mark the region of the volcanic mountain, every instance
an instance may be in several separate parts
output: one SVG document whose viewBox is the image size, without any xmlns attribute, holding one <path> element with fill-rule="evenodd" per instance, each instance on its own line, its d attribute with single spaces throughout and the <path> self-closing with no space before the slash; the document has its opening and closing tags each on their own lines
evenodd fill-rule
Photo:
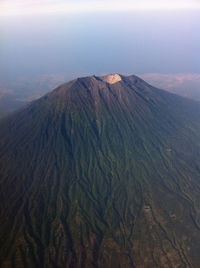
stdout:
<svg viewBox="0 0 200 268">
<path fill-rule="evenodd" d="M 2 120 L 0 126 L 0 267 L 78 267 L 121 268 L 192 267 L 199 268 L 200 262 L 200 106 L 197 102 L 183 98 L 153 87 L 136 76 L 125 76 L 115 74 L 102 77 L 95 76 L 76 79 L 63 85 L 19 111 Z"/>
</svg>

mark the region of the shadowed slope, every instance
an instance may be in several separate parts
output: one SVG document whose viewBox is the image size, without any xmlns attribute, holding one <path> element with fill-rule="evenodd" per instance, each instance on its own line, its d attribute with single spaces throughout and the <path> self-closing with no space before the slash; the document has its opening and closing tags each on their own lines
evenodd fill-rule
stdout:
<svg viewBox="0 0 200 268">
<path fill-rule="evenodd" d="M 1 200 L 0 209 L 0 254 L 2 267 L 140 267 L 197 267 L 200 262 L 200 185 L 200 106 L 196 103 L 154 88 L 135 76 L 125 77 L 121 75 L 116 83 L 109 83 L 102 77 L 94 77 L 80 78 L 61 86 L 49 94 L 1 122 L 0 129 L 0 194 Z"/>
</svg>

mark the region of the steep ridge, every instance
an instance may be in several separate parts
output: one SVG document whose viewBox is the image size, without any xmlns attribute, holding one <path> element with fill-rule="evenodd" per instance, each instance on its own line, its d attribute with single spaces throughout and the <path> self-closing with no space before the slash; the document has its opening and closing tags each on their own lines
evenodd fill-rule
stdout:
<svg viewBox="0 0 200 268">
<path fill-rule="evenodd" d="M 0 130 L 0 263 L 1 267 L 136 267 L 193 267 L 198 268 L 200 260 L 200 107 L 198 103 L 177 96 L 158 89 L 154 88 L 136 76 L 125 77 L 115 73 L 110 77 L 91 77 L 79 78 L 63 85 L 21 110 L 0 122 Z"/>
</svg>

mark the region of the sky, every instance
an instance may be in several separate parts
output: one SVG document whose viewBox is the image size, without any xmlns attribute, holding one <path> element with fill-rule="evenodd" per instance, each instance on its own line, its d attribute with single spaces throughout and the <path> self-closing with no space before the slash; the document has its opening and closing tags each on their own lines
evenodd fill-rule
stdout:
<svg viewBox="0 0 200 268">
<path fill-rule="evenodd" d="M 116 72 L 126 74 L 160 73 L 165 74 L 193 74 L 200 73 L 200 67 L 199 50 L 200 38 L 198 34 L 200 26 L 200 0 L 130 0 L 117 1 L 101 0 L 34 0 L 0 0 L 0 80 L 12 80 L 31 76 L 67 73 L 69 78 L 93 74 L 99 75 Z"/>
<path fill-rule="evenodd" d="M 0 14 L 6 16 L 11 16 L 33 14 L 56 13 L 82 12 L 86 12 L 88 11 L 92 12 L 97 11 L 106 11 L 139 10 L 172 10 L 170 9 L 177 10 L 200 9 L 200 4 L 198 0 L 139 0 L 124 0 L 126 1 L 118 0 L 113 1 L 105 0 L 56 0 L 34 0 L 1 0 L 0 7 Z"/>
</svg>

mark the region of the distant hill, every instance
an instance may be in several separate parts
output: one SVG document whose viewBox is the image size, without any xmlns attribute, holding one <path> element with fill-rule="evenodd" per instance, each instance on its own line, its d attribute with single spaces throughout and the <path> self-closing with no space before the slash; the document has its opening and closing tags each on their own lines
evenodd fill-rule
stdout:
<svg viewBox="0 0 200 268">
<path fill-rule="evenodd" d="M 21 110 L 1 121 L 0 128 L 0 267 L 103 267 L 107 268 L 124 267 L 150 268 L 163 267 L 199 267 L 200 257 L 200 104 L 155 88 L 136 76 L 124 76 L 116 74 L 102 77 L 94 76 L 76 79 L 59 87 Z"/>
</svg>

